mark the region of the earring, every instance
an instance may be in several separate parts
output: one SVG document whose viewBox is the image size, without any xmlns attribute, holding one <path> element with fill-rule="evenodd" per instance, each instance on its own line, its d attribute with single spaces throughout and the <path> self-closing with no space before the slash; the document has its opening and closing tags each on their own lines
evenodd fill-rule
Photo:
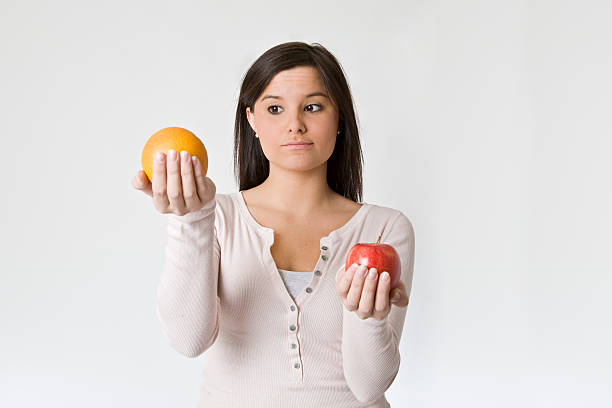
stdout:
<svg viewBox="0 0 612 408">
<path fill-rule="evenodd" d="M 341 132 L 339 129 L 337 133 L 339 135 Z"/>
<path fill-rule="evenodd" d="M 259 138 L 260 137 L 256 134 L 258 133 L 255 133 L 255 138 Z"/>
</svg>

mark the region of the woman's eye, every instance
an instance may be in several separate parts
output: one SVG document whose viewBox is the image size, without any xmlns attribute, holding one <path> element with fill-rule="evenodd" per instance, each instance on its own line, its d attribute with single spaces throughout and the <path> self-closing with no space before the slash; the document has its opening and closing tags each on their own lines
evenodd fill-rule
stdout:
<svg viewBox="0 0 612 408">
<path fill-rule="evenodd" d="M 269 106 L 268 109 L 269 112 L 275 114 L 275 113 L 279 113 L 278 109 L 280 109 L 280 107 L 275 105 L 271 105 L 273 106 Z"/>
<path fill-rule="evenodd" d="M 309 107 L 317 107 L 317 109 L 315 110 L 311 110 L 314 112 L 319 111 L 321 110 L 321 106 L 317 104 L 310 104 L 306 106 L 307 111 Z"/>
</svg>

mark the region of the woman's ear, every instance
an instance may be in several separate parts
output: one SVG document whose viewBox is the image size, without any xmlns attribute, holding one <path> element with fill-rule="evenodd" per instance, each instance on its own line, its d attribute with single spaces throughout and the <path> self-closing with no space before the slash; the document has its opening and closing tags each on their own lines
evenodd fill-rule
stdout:
<svg viewBox="0 0 612 408">
<path fill-rule="evenodd" d="M 255 127 L 255 123 L 254 116 L 250 109 L 250 107 L 246 107 L 246 111 L 247 119 L 251 127 L 256 134 L 257 132 L 257 131 Z"/>
</svg>

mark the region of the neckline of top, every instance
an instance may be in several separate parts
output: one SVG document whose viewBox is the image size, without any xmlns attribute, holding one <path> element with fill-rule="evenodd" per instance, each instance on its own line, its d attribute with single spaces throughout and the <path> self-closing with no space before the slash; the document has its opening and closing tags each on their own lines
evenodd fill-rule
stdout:
<svg viewBox="0 0 612 408">
<path fill-rule="evenodd" d="M 240 208 L 248 222 L 258 230 L 267 233 L 273 237 L 274 229 L 259 224 L 249 211 L 243 196 L 242 191 L 238 191 L 232 194 L 232 196 L 238 203 Z M 337 235 L 340 235 L 350 228 L 354 224 L 358 221 L 370 206 L 370 204 L 363 202 L 360 207 L 346 223 L 340 227 L 332 231 L 326 236 L 320 239 L 321 242 L 328 240 Z"/>
<path fill-rule="evenodd" d="M 279 272 L 287 272 L 293 274 L 311 274 L 314 272 L 310 271 L 296 271 L 288 270 L 277 268 Z"/>
</svg>

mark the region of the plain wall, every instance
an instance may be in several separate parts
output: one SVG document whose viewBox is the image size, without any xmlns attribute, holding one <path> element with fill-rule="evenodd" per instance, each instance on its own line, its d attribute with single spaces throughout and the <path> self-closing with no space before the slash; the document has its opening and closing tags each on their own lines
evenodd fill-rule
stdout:
<svg viewBox="0 0 612 408">
<path fill-rule="evenodd" d="M 232 168 L 233 122 L 240 81 L 251 63 L 268 48 L 286 41 L 320 42 L 336 55 L 344 68 L 355 99 L 365 156 L 364 201 L 403 210 L 415 227 L 416 251 L 413 287 L 401 344 L 402 367 L 386 396 L 394 407 L 609 407 L 612 403 L 611 259 L 608 253 L 612 220 L 610 101 L 612 96 L 611 7 L 608 1 L 311 1 L 307 2 L 5 1 L 0 2 L 0 115 L 2 190 L 0 204 L 0 405 L 7 407 L 192 407 L 196 404 L 205 354 L 193 360 L 182 356 L 165 343 L 155 312 L 157 283 L 162 272 L 167 216 L 156 212 L 149 197 L 131 187 L 131 179 L 140 167 L 140 152 L 149 135 L 168 125 L 192 129 L 204 142 L 209 152 L 209 173 L 221 194 L 237 191 Z"/>
</svg>

